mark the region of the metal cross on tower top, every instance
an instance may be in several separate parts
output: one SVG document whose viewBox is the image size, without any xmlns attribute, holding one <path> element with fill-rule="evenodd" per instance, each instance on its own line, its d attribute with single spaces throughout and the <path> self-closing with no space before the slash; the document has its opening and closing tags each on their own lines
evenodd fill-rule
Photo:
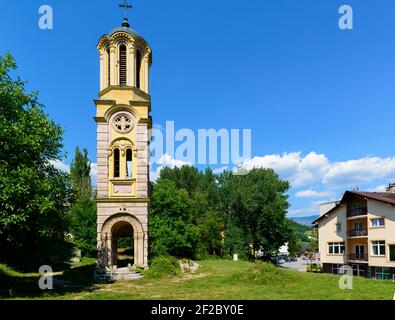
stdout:
<svg viewBox="0 0 395 320">
<path fill-rule="evenodd" d="M 125 0 L 123 4 L 119 4 L 119 7 L 124 9 L 124 19 L 127 19 L 127 10 L 132 8 L 134 7 L 130 4 L 129 4 L 127 0 Z"/>
</svg>

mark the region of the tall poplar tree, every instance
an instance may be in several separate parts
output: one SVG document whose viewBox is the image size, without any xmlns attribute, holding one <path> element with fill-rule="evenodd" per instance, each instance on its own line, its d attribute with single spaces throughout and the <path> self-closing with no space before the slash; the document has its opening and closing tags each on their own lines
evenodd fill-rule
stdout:
<svg viewBox="0 0 395 320">
<path fill-rule="evenodd" d="M 93 199 L 91 189 L 91 180 L 90 175 L 91 167 L 91 163 L 88 157 L 88 152 L 86 148 L 84 148 L 82 153 L 77 146 L 74 158 L 71 165 L 71 174 L 73 190 L 76 196 L 76 200 L 71 210 L 72 219 L 71 230 L 76 242 L 77 246 L 82 250 L 84 255 L 94 255 L 96 247 L 96 211 L 96 205 Z"/>
<path fill-rule="evenodd" d="M 73 161 L 72 161 L 70 173 L 71 173 L 73 189 L 77 196 L 77 197 L 81 197 L 83 195 L 91 193 L 91 177 L 90 179 L 91 163 L 88 157 L 88 152 L 86 148 L 83 149 L 83 152 L 80 151 L 79 147 L 77 147 L 75 152 L 75 156 Z"/>
</svg>

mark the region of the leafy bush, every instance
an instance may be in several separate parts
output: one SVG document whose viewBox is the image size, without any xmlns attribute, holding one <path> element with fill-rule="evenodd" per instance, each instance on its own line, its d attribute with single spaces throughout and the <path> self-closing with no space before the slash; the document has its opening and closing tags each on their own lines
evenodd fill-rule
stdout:
<svg viewBox="0 0 395 320">
<path fill-rule="evenodd" d="M 180 273 L 180 269 L 179 264 L 176 258 L 171 256 L 158 256 L 153 258 L 150 267 L 150 269 L 144 271 L 144 275 L 149 276 L 147 277 L 157 278 L 165 276 L 175 276 L 179 274 Z"/>
<path fill-rule="evenodd" d="M 139 267 L 135 267 L 135 269 L 133 271 L 137 273 L 143 274 L 145 270 L 144 268 Z"/>
<path fill-rule="evenodd" d="M 323 269 L 321 265 L 317 264 L 309 264 L 306 269 L 308 273 L 309 272 L 322 273 L 323 271 Z"/>
</svg>

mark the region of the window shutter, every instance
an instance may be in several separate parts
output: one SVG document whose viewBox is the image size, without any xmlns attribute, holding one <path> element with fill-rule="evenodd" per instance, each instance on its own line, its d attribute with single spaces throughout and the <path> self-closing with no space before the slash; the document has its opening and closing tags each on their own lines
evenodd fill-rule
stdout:
<svg viewBox="0 0 395 320">
<path fill-rule="evenodd" d="M 122 86 L 126 86 L 127 84 L 127 58 L 126 47 L 125 45 L 121 45 L 120 48 L 120 85 Z"/>
</svg>

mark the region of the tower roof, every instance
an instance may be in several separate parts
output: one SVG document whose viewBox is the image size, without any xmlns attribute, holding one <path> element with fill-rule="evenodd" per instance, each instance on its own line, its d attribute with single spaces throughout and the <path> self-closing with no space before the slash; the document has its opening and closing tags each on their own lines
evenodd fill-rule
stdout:
<svg viewBox="0 0 395 320">
<path fill-rule="evenodd" d="M 104 46 L 106 42 L 111 41 L 119 36 L 118 34 L 125 34 L 136 40 L 144 45 L 149 53 L 151 53 L 151 50 L 149 45 L 141 35 L 130 27 L 128 23 L 126 17 L 123 22 L 121 26 L 113 28 L 110 33 L 104 35 L 100 38 L 97 46 L 99 50 Z"/>
<path fill-rule="evenodd" d="M 141 38 L 141 36 L 134 30 L 129 27 L 120 26 L 122 27 L 117 27 L 112 30 L 109 34 L 110 37 L 114 34 L 118 32 L 124 32 L 130 34 L 132 37 L 137 38 L 137 37 Z"/>
</svg>

